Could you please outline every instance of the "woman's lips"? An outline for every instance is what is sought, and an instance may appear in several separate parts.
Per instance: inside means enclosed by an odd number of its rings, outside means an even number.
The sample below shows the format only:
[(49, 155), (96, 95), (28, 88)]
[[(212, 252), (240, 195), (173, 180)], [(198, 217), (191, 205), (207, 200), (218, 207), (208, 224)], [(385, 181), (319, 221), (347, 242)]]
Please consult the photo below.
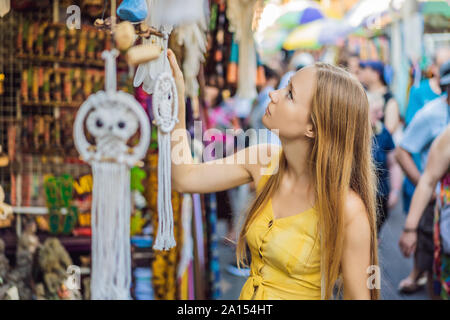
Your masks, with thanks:
[(271, 116), (270, 109), (269, 111), (269, 106), (267, 106), (265, 113), (267, 115)]

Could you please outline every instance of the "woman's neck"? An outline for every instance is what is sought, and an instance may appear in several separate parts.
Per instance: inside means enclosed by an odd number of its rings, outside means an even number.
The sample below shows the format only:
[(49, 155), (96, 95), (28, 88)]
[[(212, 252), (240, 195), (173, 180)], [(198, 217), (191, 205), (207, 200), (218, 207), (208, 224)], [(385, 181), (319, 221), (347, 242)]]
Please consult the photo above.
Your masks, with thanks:
[(297, 140), (282, 141), (283, 152), (285, 156), (287, 164), (286, 169), (286, 173), (296, 181), (301, 181), (301, 183), (304, 187), (305, 184), (310, 185), (311, 175), (309, 162), (309, 156), (311, 152), (312, 145), (310, 141), (295, 139)]

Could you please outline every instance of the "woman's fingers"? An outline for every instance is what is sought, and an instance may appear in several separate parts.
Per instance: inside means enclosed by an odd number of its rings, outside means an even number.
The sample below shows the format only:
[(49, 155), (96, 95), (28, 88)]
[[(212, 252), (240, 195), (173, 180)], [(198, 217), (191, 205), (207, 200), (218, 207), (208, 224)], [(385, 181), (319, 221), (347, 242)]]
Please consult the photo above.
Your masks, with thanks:
[(175, 55), (171, 49), (168, 49), (167, 54), (168, 58), (173, 74), (174, 77), (182, 77), (182, 73), (178, 65), (178, 63)]

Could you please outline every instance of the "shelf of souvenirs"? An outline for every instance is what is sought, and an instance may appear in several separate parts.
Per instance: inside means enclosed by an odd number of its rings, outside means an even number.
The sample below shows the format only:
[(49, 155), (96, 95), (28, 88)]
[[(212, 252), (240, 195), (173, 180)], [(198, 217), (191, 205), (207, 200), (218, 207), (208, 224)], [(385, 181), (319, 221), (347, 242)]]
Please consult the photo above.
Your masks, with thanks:
[[(104, 60), (91, 59), (87, 58), (80, 58), (62, 57), (46, 55), (37, 55), (31, 54), (21, 53), (16, 56), (20, 59), (33, 62), (48, 63), (58, 63), (62, 64), (83, 66), (90, 67), (102, 68), (103, 69), (105, 65)], [(117, 61), (117, 67), (120, 69), (125, 69), (129, 66), (123, 61)]]
[[(87, 254), (91, 251), (91, 237), (86, 236), (82, 236), (62, 235), (56, 235), (56, 236), (63, 246), (65, 247), (68, 252), (75, 253), (75, 252)], [(6, 255), (15, 255), (17, 243), (19, 238), (15, 232), (9, 231), (11, 232), (3, 232), (1, 237), (5, 244), (5, 251)], [(40, 243), (44, 243), (45, 240), (50, 237), (55, 237), (55, 236), (47, 232), (38, 231), (37, 235), (39, 239)]]
[(42, 107), (63, 108), (79, 108), (83, 102), (84, 101), (74, 101), (70, 102), (66, 101), (22, 101), (22, 106), (29, 107)]

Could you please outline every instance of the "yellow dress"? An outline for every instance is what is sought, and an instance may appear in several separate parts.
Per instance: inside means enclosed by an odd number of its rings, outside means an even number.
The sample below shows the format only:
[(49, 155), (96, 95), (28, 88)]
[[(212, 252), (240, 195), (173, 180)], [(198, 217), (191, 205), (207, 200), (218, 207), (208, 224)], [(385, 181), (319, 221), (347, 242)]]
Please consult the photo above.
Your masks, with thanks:
[[(282, 218), (274, 219), (271, 199), (268, 200), (251, 225), (246, 238), (251, 254), (250, 275), (242, 289), (239, 299), (246, 300), (291, 300), (300, 299), (315, 300), (321, 298), (320, 247), (320, 241), (317, 235), (318, 214), (314, 207), (295, 215)], [(257, 187), (258, 191), (268, 179), (270, 175), (265, 175), (260, 180)], [(274, 169), (272, 164), (269, 170)]]

